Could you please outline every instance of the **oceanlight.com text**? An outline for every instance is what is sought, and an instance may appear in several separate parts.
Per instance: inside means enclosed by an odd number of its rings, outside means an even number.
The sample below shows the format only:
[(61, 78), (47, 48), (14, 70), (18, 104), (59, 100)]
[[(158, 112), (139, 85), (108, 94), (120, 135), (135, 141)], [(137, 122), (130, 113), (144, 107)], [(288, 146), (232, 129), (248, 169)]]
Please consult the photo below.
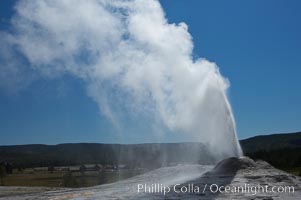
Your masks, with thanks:
[(245, 193), (253, 195), (264, 193), (272, 194), (273, 193), (294, 193), (295, 189), (294, 186), (285, 186), (277, 185), (273, 186), (269, 185), (264, 185), (256, 184), (258, 185), (245, 184), (237, 186), (238, 185), (232, 186), (234, 185), (227, 185), (209, 184), (198, 185), (192, 184), (187, 184), (183, 185), (179, 184), (175, 184), (171, 186), (167, 186), (159, 183), (152, 184), (137, 184), (137, 191), (138, 193), (161, 194), (165, 195), (172, 192), (176, 193), (189, 194), (213, 193), (213, 194), (224, 193), (228, 194), (235, 193)]

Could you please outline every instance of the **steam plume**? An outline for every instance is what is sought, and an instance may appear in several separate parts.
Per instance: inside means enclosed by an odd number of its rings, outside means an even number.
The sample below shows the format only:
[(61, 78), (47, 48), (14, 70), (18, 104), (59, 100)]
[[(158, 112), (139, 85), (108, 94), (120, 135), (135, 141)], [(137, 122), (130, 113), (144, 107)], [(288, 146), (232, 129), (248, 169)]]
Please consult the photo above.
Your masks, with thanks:
[[(229, 85), (228, 81), (222, 77), (215, 63), (210, 62), (204, 58), (192, 59), (193, 44), (186, 23), (172, 24), (168, 22), (158, 1), (154, 0), (129, 0), (125, 1), (97, 0), (45, 0), (35, 1), (23, 0), (18, 2), (15, 8), (16, 12), (12, 19), (11, 32), (1, 32), (1, 72), (1, 86), (6, 88), (8, 84), (19, 85), (30, 80), (32, 76), (55, 77), (69, 74), (85, 81), (88, 95), (97, 103), (101, 112), (112, 121), (115, 126), (119, 125), (121, 112), (132, 113), (137, 113), (142, 116), (151, 116), (153, 123), (160, 123), (172, 131), (182, 132), (189, 135), (192, 140), (204, 143), (220, 158), (227, 156), (236, 156), (241, 154), (235, 131), (235, 126), (230, 105), (227, 100), (226, 91)], [(27, 63), (26, 67), (19, 63)]]

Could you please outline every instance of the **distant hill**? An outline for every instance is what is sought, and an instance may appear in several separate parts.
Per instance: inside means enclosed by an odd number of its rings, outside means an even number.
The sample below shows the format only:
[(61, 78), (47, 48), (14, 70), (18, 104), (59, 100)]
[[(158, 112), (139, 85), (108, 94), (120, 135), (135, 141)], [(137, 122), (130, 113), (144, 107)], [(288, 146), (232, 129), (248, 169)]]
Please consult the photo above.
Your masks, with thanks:
[[(98, 163), (112, 165), (125, 164), (132, 168), (139, 167), (150, 168), (150, 169), (159, 167), (162, 165), (170, 165), (176, 163), (192, 163), (211, 164), (216, 162), (213, 156), (206, 149), (201, 143), (177, 143), (143, 144), (133, 144), (129, 145), (121, 144), (78, 143), (73, 144), (43, 145), (42, 144), (22, 145), (0, 146), (0, 161), (9, 161), (13, 163), (15, 167), (34, 167), (57, 166), (79, 165), (88, 163), (93, 164)], [(262, 159), (267, 161), (277, 167), (296, 166), (301, 167), (301, 132), (296, 133), (266, 135), (262, 136), (257, 136), (240, 141), (242, 147), (245, 154), (255, 159)]]
[(240, 141), (240, 143), (244, 151), (244, 152), (249, 153), (258, 151), (263, 150), (269, 151), (274, 150), (288, 148), (300, 148), (301, 146), (301, 132), (297, 132), (295, 133), (274, 134), (268, 135), (262, 135), (253, 137), (243, 140)]
[(36, 144), (26, 145), (0, 146), (0, 160), (8, 161), (14, 163), (14, 166), (21, 167), (33, 167), (56, 166), (62, 166), (86, 164), (88, 163), (93, 164), (98, 163), (106, 165), (112, 165), (125, 164), (133, 168), (137, 167), (150, 168), (150, 169), (159, 167), (162, 165), (169, 165), (175, 163), (197, 163), (208, 164), (215, 163), (214, 157), (210, 154), (202, 144), (198, 143), (171, 143), (149, 144), (134, 144), (130, 145), (120, 144), (109, 144), (87, 143), (77, 143), (73, 144), (45, 145)]
[(244, 154), (254, 159), (259, 159), (264, 160), (268, 162), (274, 166), (289, 171), (294, 169), (299, 171), (301, 168), (301, 132), (295, 132), (297, 133), (281, 134), (277, 134), (258, 136), (253, 137), (248, 139), (242, 140), (240, 142), (244, 152)]

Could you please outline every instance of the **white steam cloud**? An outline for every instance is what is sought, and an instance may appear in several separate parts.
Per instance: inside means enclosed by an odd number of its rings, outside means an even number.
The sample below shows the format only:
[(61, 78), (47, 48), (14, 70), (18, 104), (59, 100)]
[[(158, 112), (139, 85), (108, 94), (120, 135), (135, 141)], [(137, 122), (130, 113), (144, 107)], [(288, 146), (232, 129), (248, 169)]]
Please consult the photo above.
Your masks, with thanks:
[(212, 149), (218, 157), (235, 156), (242, 154), (236, 137), (235, 126), (231, 109), (226, 96), (228, 81), (221, 76), (216, 64), (203, 59), (193, 60), (192, 55), (193, 45), (191, 36), (185, 23), (173, 24), (168, 23), (159, 2), (155, 0), (128, 0), (124, 1), (98, 0), (43, 0), (35, 1), (23, 0), (18, 2), (15, 8), (16, 12), (11, 21), (12, 25), (10, 31), (1, 33), (0, 61), (1, 79), (0, 86), (5, 87), (9, 85), (23, 85), (36, 76), (55, 77), (68, 74), (84, 80), (87, 86), (88, 95), (96, 101), (102, 113), (118, 127), (120, 112), (136, 113), (151, 116), (172, 131), (184, 132), (194, 141), (202, 142)]

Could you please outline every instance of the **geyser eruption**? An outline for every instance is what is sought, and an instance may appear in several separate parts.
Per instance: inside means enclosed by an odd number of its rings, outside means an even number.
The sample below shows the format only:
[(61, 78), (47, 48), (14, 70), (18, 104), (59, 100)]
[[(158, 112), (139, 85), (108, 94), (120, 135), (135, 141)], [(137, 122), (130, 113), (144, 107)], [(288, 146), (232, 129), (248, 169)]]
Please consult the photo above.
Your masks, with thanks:
[[(88, 95), (96, 101), (102, 113), (110, 119), (114, 125), (119, 126), (125, 113), (129, 116), (138, 115), (150, 119), (150, 123), (155, 123), (163, 126), (173, 131), (188, 134), (192, 141), (200, 142), (207, 146), (217, 159), (233, 156), (240, 156), (241, 152), (235, 131), (235, 125), (230, 105), (227, 99), (226, 92), (229, 85), (227, 80), (221, 76), (215, 63), (210, 62), (204, 58), (192, 59), (193, 44), (192, 38), (185, 23), (174, 24), (168, 23), (159, 2), (155, 0), (129, 0), (125, 1), (97, 0), (86, 1), (82, 0), (48, 0), (32, 1), (22, 0), (15, 5), (16, 13), (12, 18), (11, 32), (1, 32), (1, 72), (2, 87), (5, 80), (13, 84), (29, 79), (24, 77), (24, 70), (31, 76), (39, 76), (53, 78), (67, 74), (83, 80), (87, 86)], [(18, 64), (27, 62), (26, 66)]]

